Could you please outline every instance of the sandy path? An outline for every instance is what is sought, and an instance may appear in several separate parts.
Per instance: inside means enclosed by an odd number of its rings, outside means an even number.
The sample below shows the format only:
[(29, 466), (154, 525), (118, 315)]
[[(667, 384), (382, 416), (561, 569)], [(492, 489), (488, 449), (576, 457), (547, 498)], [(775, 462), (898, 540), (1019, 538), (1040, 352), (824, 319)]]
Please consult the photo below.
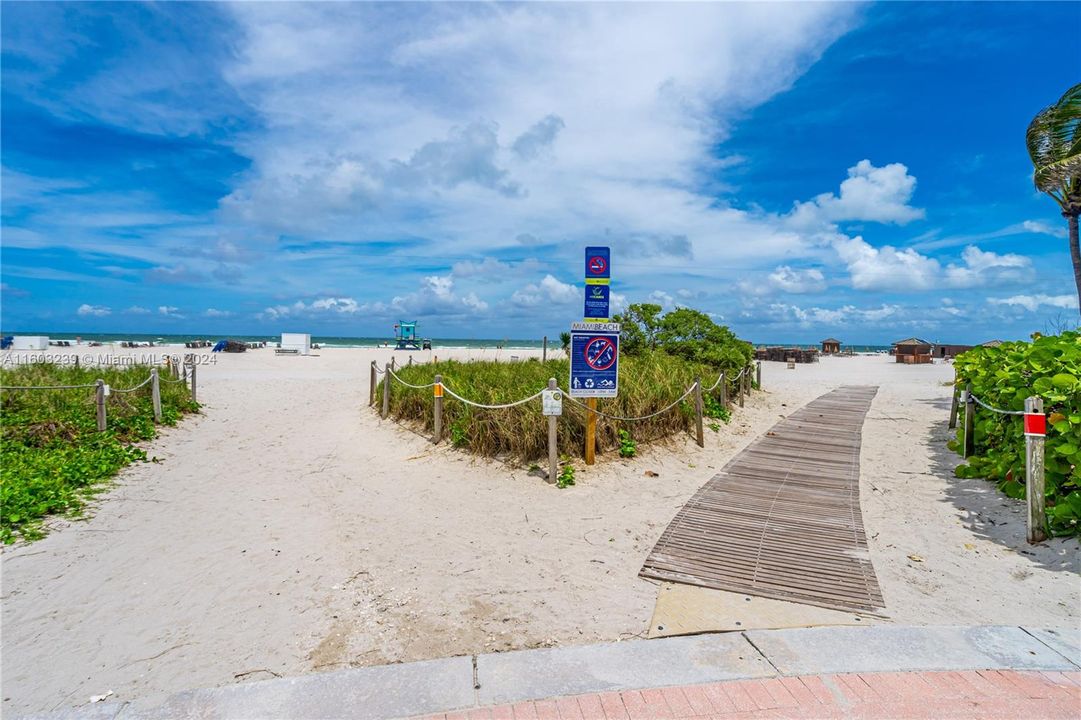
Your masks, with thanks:
[[(471, 460), (377, 417), (367, 409), (367, 363), (387, 351), (331, 349), (311, 358), (278, 358), (268, 350), (226, 357), (200, 370), (200, 394), (207, 411), (155, 442), (151, 452), (164, 462), (130, 468), (85, 522), (60, 523), (44, 541), (3, 551), (3, 707), (6, 712), (40, 711), (80, 703), (110, 689), (121, 699), (316, 670), (542, 645), (612, 640), (644, 633), (655, 601), (656, 585), (636, 577), (642, 560), (675, 512), (714, 471), (785, 412), (846, 381), (882, 385), (867, 422), (863, 452), (864, 510), (874, 560), (892, 617), (903, 622), (1016, 622), (1024, 611), (1027, 625), (1077, 625), (1077, 575), (1061, 567), (1069, 548), (1059, 541), (1026, 556), (1008, 549), (1021, 529), (1015, 505), (973, 482), (948, 479), (947, 458), (930, 444), (945, 418), (947, 366), (898, 367), (881, 358), (835, 359), (792, 371), (767, 363), (762, 393), (719, 436), (708, 432), (706, 450), (682, 440), (631, 461), (609, 461), (580, 475), (580, 485), (560, 492), (519, 467)], [(971, 530), (963, 516), (976, 508), (984, 518), (1009, 517), (1010, 536)], [(926, 559), (917, 566), (904, 557), (915, 552)]]

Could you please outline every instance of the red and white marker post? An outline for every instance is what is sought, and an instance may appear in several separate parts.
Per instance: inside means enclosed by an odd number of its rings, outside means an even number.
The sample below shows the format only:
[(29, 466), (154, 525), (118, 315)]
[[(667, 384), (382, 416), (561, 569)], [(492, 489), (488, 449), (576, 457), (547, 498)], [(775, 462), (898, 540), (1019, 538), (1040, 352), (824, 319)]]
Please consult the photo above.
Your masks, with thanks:
[(1039, 397), (1030, 397), (1025, 400), (1024, 423), (1024, 430), (1026, 445), (1026, 481), (1027, 521), (1027, 539), (1029, 543), (1037, 543), (1046, 539), (1045, 494), (1044, 462), (1045, 452), (1046, 418), (1043, 407), (1043, 400)]

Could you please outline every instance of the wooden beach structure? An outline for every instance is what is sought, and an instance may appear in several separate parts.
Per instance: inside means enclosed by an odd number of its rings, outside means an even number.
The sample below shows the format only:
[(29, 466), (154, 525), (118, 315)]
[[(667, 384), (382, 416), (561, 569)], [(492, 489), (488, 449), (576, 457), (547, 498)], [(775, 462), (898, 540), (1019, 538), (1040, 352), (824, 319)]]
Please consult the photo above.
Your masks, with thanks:
[(939, 344), (935, 344), (932, 350), (932, 356), (936, 358), (945, 359), (951, 359), (974, 347), (970, 345), (946, 344)]
[(916, 337), (912, 337), (897, 341), (892, 344), (891, 352), (895, 357), (897, 363), (910, 364), (929, 364), (933, 362), (932, 349), (934, 344)]
[(821, 347), (821, 352), (823, 355), (838, 354), (841, 352), (841, 341), (834, 338), (827, 338), (827, 339), (820, 341)]
[(790, 361), (803, 364), (817, 362), (819, 353), (817, 349), (804, 349), (796, 347), (790, 347), (772, 346), (770, 347), (758, 347), (755, 351), (755, 359), (760, 360), (782, 362), (786, 362)]

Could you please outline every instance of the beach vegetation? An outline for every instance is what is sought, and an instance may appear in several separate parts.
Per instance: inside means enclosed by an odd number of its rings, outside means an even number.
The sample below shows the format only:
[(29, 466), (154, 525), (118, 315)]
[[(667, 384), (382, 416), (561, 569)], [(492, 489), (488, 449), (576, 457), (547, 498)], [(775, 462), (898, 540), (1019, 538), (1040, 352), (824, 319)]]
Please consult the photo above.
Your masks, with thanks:
[[(435, 374), (440, 374), (447, 388), (474, 402), (495, 406), (528, 398), (547, 386), (548, 379), (554, 377), (565, 390), (570, 369), (568, 359), (550, 359), (546, 362), (530, 363), (442, 360), (435, 363), (400, 367), (396, 372), (404, 381), (417, 385), (431, 383)], [(443, 417), (453, 445), (481, 456), (509, 456), (528, 462), (547, 456), (547, 419), (541, 412), (540, 399), (507, 408), (488, 409), (471, 406), (449, 396), (444, 397)], [(643, 417), (662, 410), (682, 395), (699, 376), (708, 389), (723, 368), (730, 378), (745, 356), (734, 354), (735, 362), (719, 367), (659, 351), (621, 357), (619, 397), (598, 400), (599, 411), (622, 417)], [(620, 429), (632, 434), (636, 443), (660, 441), (684, 433), (693, 433), (695, 418), (692, 393), (670, 410), (641, 421), (620, 421), (597, 416), (597, 442), (600, 452), (620, 448)], [(434, 430), (434, 398), (431, 389), (414, 389), (392, 381), (389, 407), (391, 416), (427, 433)], [(583, 454), (586, 410), (567, 396), (563, 402), (563, 414), (557, 418), (559, 453), (579, 458)], [(704, 395), (704, 401), (721, 419), (720, 387)], [(375, 396), (382, 393), (382, 380)]]
[(559, 476), (557, 477), (556, 486), (560, 489), (575, 485), (575, 468), (569, 464), (565, 464), (561, 469)]
[[(1048, 425), (1045, 443), (1045, 500), (1049, 532), (1054, 535), (1081, 535), (1081, 332), (1065, 332), (1056, 336), (1034, 336), (1033, 342), (1008, 342), (996, 347), (978, 347), (960, 354), (955, 361), (957, 384), (962, 388), (970, 382), (972, 393), (982, 401), (994, 407), (1014, 411), (1023, 410), (1025, 399), (1032, 396), (1042, 397)], [(1015, 498), (1025, 498), (1025, 438), (1020, 416), (996, 413), (977, 407), (974, 425), (975, 453), (955, 470), (957, 477), (985, 477), (995, 482), (1006, 495)], [(960, 422), (956, 439), (950, 441), (949, 448), (963, 452), (964, 424)]]
[(618, 431), (619, 445), (619, 456), (625, 458), (633, 458), (637, 453), (637, 444), (629, 432), (623, 428)]
[[(79, 388), (56, 390), (12, 390), (0, 392), (0, 539), (7, 544), (19, 539), (34, 540), (43, 534), (41, 519), (52, 514), (78, 515), (88, 499), (106, 487), (106, 481), (128, 464), (149, 459), (140, 444), (156, 436), (149, 384), (131, 393), (112, 392), (107, 399), (107, 431), (97, 432), (95, 388)], [(43, 386), (92, 384), (99, 378), (116, 390), (136, 386), (149, 376), (151, 367), (142, 365), (87, 367), (38, 363), (0, 370), (0, 386)], [(161, 382), (162, 423), (174, 426), (184, 414), (198, 410), (185, 384)]]

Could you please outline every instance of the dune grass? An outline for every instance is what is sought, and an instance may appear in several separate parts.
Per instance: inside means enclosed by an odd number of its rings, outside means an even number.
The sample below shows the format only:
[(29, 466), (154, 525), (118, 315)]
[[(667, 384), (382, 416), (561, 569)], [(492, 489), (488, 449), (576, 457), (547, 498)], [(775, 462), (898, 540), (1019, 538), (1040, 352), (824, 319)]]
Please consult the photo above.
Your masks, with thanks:
[[(150, 383), (136, 391), (128, 394), (112, 393), (107, 399), (108, 427), (105, 432), (97, 432), (95, 388), (55, 390), (16, 390), (0, 392), (0, 540), (8, 544), (20, 538), (28, 540), (42, 536), (41, 517), (58, 513), (78, 514), (87, 499), (104, 487), (104, 482), (129, 463), (146, 459), (146, 452), (135, 444), (155, 437)], [(81, 368), (43, 363), (0, 369), (0, 386), (75, 385), (93, 383), (100, 378), (113, 388), (125, 389), (137, 385), (150, 375), (150, 366), (98, 367)], [(183, 383), (161, 382), (162, 422), (174, 426), (184, 413), (195, 412), (199, 406), (191, 400), (190, 391)]]
[[(529, 462), (547, 456), (547, 418), (541, 414), (541, 399), (508, 409), (483, 409), (471, 407), (446, 394), (444, 405), (444, 435), (453, 445), (483, 456), (506, 456)], [(502, 404), (530, 396), (545, 387), (552, 376), (565, 391), (569, 372), (568, 360), (531, 360), (508, 362), (478, 361), (451, 361), (400, 367), (396, 372), (404, 381), (419, 385), (433, 382), (434, 375), (441, 374), (444, 384), (467, 399), (486, 404)], [(711, 386), (719, 375), (720, 369), (692, 362), (660, 352), (621, 358), (619, 398), (598, 400), (598, 410), (623, 417), (641, 417), (660, 410), (682, 395), (699, 375), (705, 389)], [(693, 393), (677, 406), (649, 420), (625, 422), (598, 417), (597, 432), (598, 449), (603, 452), (621, 447), (620, 430), (626, 431), (635, 442), (653, 442), (695, 430)], [(433, 431), (433, 389), (411, 389), (395, 381), (391, 382), (390, 415), (428, 433)], [(583, 454), (585, 411), (565, 397), (558, 425), (559, 454), (579, 458)], [(705, 398), (706, 416), (727, 421), (728, 411), (719, 404), (721, 390), (719, 386)], [(376, 394), (378, 408), (382, 391), (381, 379)], [(733, 397), (734, 385), (729, 385), (729, 397)]]

